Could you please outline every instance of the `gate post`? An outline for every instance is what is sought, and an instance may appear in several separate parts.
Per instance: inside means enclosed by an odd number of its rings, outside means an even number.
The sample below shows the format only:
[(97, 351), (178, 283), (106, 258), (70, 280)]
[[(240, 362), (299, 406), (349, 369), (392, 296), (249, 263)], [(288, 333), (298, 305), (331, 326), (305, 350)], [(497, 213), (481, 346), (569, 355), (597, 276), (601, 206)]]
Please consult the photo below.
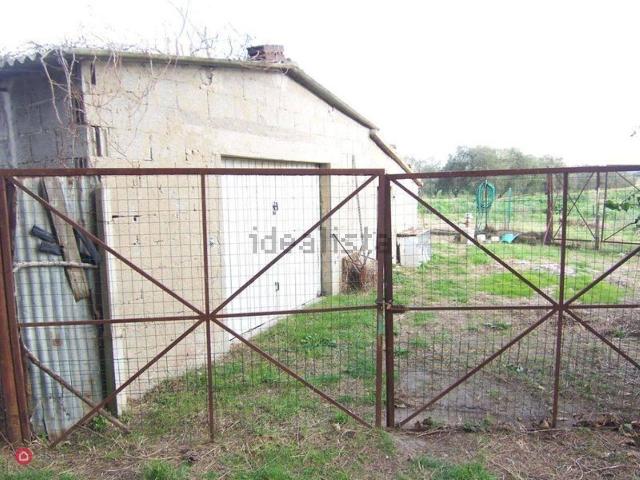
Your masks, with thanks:
[(384, 175), (383, 188), (383, 221), (384, 225), (382, 237), (383, 241), (384, 279), (383, 293), (384, 301), (385, 345), (386, 399), (386, 423), (387, 427), (395, 427), (395, 408), (394, 345), (393, 312), (391, 308), (393, 303), (393, 283), (392, 276), (393, 272), (392, 259), (393, 248), (392, 243), (391, 193), (390, 179), (388, 175)]
[(14, 292), (13, 268), (10, 229), (11, 229), (10, 213), (6, 178), (0, 178), (0, 266), (2, 270), (0, 276), (0, 381), (4, 406), (8, 440), (13, 444), (30, 440), (30, 429), (26, 393), (26, 387), (22, 359), (22, 354), (16, 317), (16, 308)]
[(551, 245), (553, 241), (553, 224), (554, 208), (553, 204), (554, 200), (553, 174), (547, 174), (546, 185), (547, 204), (546, 213), (546, 227), (543, 241), (544, 245)]
[(552, 409), (552, 420), (551, 424), (554, 429), (557, 423), (561, 367), (562, 348), (563, 322), (565, 295), (565, 280), (567, 228), (567, 212), (568, 202), (569, 176), (567, 172), (563, 173), (562, 199), (561, 234), (560, 255), (559, 291), (558, 300), (558, 311), (556, 335), (554, 378), (553, 400)]
[(599, 250), (600, 248), (601, 235), (600, 231), (601, 229), (600, 220), (600, 207), (599, 209), (600, 201), (600, 190), (601, 178), (599, 170), (596, 174), (596, 182), (595, 205), (595, 229), (594, 233), (595, 241), (595, 250)]
[(383, 230), (384, 232), (384, 214), (385, 196), (384, 185), (385, 175), (378, 175), (377, 203), (376, 251), (377, 273), (376, 283), (377, 287), (376, 306), (376, 359), (375, 422), (375, 426), (379, 428), (382, 424), (382, 393), (383, 359), (384, 323), (385, 300), (384, 302), (384, 264), (385, 252)]

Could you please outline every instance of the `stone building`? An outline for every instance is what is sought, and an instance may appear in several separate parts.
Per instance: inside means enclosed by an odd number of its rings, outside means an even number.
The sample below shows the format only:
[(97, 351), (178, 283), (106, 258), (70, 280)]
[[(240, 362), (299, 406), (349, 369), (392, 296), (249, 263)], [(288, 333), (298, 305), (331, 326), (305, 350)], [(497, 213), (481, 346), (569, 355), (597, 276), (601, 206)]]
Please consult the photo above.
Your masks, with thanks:
[[(256, 47), (245, 61), (154, 55), (144, 53), (82, 50), (58, 51), (0, 62), (0, 168), (72, 167), (81, 168), (379, 168), (395, 174), (409, 169), (380, 137), (376, 126), (285, 58), (281, 49)], [(70, 213), (120, 253), (194, 305), (204, 305), (200, 177), (187, 175), (129, 176), (75, 178), (60, 182)], [(281, 250), (364, 181), (362, 177), (213, 175), (206, 178), (210, 284), (210, 306), (217, 306)], [(310, 236), (305, 248), (294, 250), (225, 308), (224, 313), (275, 311), (296, 308), (340, 291), (341, 261), (347, 250), (375, 256), (376, 214), (376, 181)], [(18, 307), (21, 322), (91, 318), (97, 315), (113, 319), (189, 315), (194, 313), (110, 255), (105, 255), (97, 270), (86, 270), (91, 293), (87, 298), (75, 299), (62, 268), (29, 268), (16, 271)], [(26, 345), (85, 389), (88, 396), (97, 399), (120, 384), (185, 329), (187, 322), (155, 322), (132, 324), (114, 324), (99, 333), (95, 327), (46, 329), (25, 329)], [(118, 410), (169, 375), (201, 365), (205, 347), (203, 327), (198, 329), (168, 355), (165, 364), (152, 368), (119, 396)], [(34, 406), (34, 421), (51, 435), (76, 419), (84, 406), (34, 370), (30, 380), (44, 401)], [(31, 226), (51, 227), (46, 212), (24, 195), (18, 195), (14, 262), (49, 262), (57, 258), (38, 250), (38, 240), (29, 234)], [(229, 317), (228, 326), (250, 337), (277, 319), (275, 315)], [(216, 328), (213, 340), (215, 353), (225, 352), (234, 339)], [(395, 232), (414, 226), (416, 211), (398, 213)], [(47, 289), (56, 284), (58, 294), (35, 294), (33, 289)], [(84, 351), (77, 365), (61, 359)], [(40, 179), (24, 179), (26, 185), (38, 190)], [(318, 247), (323, 242), (334, 245), (328, 252)], [(98, 358), (97, 350), (104, 350), (104, 359)]]

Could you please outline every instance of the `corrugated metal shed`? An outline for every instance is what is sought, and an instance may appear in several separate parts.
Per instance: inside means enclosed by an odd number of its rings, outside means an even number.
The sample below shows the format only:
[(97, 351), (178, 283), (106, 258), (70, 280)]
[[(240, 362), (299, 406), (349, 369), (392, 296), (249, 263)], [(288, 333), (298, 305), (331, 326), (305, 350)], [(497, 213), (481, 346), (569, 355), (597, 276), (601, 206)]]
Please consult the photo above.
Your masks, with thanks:
[[(20, 322), (66, 321), (93, 319), (92, 299), (75, 300), (65, 273), (64, 267), (47, 265), (48, 262), (60, 261), (62, 257), (39, 252), (38, 247), (40, 240), (28, 233), (34, 224), (52, 232), (50, 216), (42, 206), (22, 192), (17, 192), (17, 217), (15, 239), (14, 264), (18, 318)], [(88, 398), (98, 402), (103, 396), (98, 329), (95, 325), (84, 326), (24, 328), (21, 333), (24, 344), (45, 365), (54, 371)], [(32, 364), (28, 364), (31, 394), (32, 426), (37, 433), (46, 433), (52, 440), (83, 416), (87, 409), (86, 405), (56, 381)], [(96, 220), (90, 198), (98, 180), (88, 177), (62, 179), (67, 208), (71, 217), (92, 229)], [(41, 179), (24, 179), (25, 185), (37, 193), (41, 187)], [(85, 269), (90, 287), (95, 285), (97, 270)]]

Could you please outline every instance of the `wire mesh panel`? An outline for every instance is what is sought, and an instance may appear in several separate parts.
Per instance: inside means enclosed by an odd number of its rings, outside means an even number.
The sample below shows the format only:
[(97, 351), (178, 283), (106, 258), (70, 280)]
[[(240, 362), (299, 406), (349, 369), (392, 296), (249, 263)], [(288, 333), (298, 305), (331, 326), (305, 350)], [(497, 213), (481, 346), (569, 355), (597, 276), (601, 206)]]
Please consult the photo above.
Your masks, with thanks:
[(379, 418), (380, 398), (381, 331), (376, 327), (378, 171), (328, 174), (314, 167), (291, 170), (279, 165), (283, 169), (229, 169), (167, 172), (97, 171), (92, 175), (9, 176), (6, 181), (15, 192), (14, 271), (23, 352), (28, 361), (32, 428), (57, 444), (74, 432), (99, 433), (136, 430), (185, 442), (225, 432), (228, 418), (256, 415), (278, 421), (284, 413), (333, 415), (319, 397), (336, 407), (338, 413), (369, 425)]
[[(636, 209), (628, 204), (614, 204), (605, 197), (604, 180), (606, 173), (597, 170), (576, 172), (548, 170), (526, 174), (485, 172), (390, 176), (392, 192), (391, 222), (404, 224), (402, 217), (415, 208), (419, 211), (418, 224), (398, 232), (394, 239), (393, 305), (395, 385), (394, 389), (395, 419), (401, 425), (424, 428), (444, 423), (469, 426), (483, 423), (518, 423), (526, 427), (560, 423), (575, 424), (589, 415), (611, 412), (624, 417), (637, 414), (638, 368), (634, 343), (628, 339), (623, 350), (611, 324), (633, 325), (638, 303), (637, 285), (638, 263), (634, 242), (639, 230), (628, 230), (624, 241), (606, 244), (603, 240), (605, 209)], [(620, 198), (633, 196), (638, 173), (625, 171), (626, 191)], [(582, 323), (575, 317), (589, 304), (599, 304)], [(609, 327), (601, 339), (588, 330), (601, 322)], [(624, 260), (624, 264), (609, 273), (610, 267)], [(417, 193), (412, 181), (421, 176)]]
[[(199, 176), (147, 176), (55, 177), (17, 179), (14, 267), (19, 319), (23, 328), (22, 339), (29, 364), (34, 430), (56, 440), (94, 410), (93, 406), (106, 400), (113, 415), (127, 415), (146, 403), (174, 377), (186, 374), (206, 361), (203, 328), (189, 332), (203, 298), (203, 265)], [(156, 355), (183, 334), (186, 338), (157, 359)], [(105, 418), (97, 417), (85, 425), (101, 427)], [(187, 436), (193, 431), (184, 422), (179, 427)], [(152, 424), (153, 414), (145, 416), (145, 425)], [(167, 422), (161, 411), (156, 421)], [(205, 401), (198, 406), (207, 409)]]
[[(297, 176), (264, 177), (230, 175), (224, 178), (221, 188), (224, 224), (232, 229), (221, 258), (230, 281), (225, 292), (221, 292), (222, 285), (214, 286), (218, 291), (212, 296), (227, 298), (249, 281), (265, 265), (274, 261), (273, 266), (224, 306), (218, 315), (218, 320), (288, 369), (344, 407), (370, 423), (374, 420), (376, 365), (376, 262), (377, 182), (366, 176), (339, 177)], [(285, 389), (294, 404), (299, 403), (298, 395), (308, 396), (307, 389), (288, 372), (254, 351), (230, 331), (224, 347), (216, 346), (215, 351), (229, 353), (217, 355), (215, 360), (214, 385), (220, 421), (238, 416), (222, 413), (234, 409), (260, 416), (276, 406), (278, 391)], [(259, 401), (254, 403), (238, 402), (238, 385)], [(236, 205), (244, 205), (241, 211), (236, 210)]]
[(563, 351), (560, 384), (559, 418), (573, 424), (594, 425), (613, 423), (636, 418), (640, 407), (640, 357), (638, 349), (638, 327), (640, 295), (640, 256), (637, 251), (640, 240), (640, 205), (638, 171), (613, 172), (568, 175), (569, 192), (575, 192), (568, 195), (565, 301), (567, 309), (564, 319), (562, 345)]
[(282, 162), (269, 166), (231, 158), (225, 170), (102, 170), (4, 173), (3, 182), (4, 233), (10, 231), (10, 243), (2, 236), (3, 259), (10, 259), (12, 267), (4, 282), (13, 285), (22, 352), (27, 369), (28, 414), (33, 431), (57, 444), (75, 432), (107, 440), (120, 431), (138, 431), (186, 442), (214, 436), (266, 435), (281, 422), (292, 422), (301, 429), (320, 418), (340, 424), (350, 417), (364, 425), (380, 424), (385, 401), (388, 424), (424, 428), (445, 424), (468, 426), (519, 422), (520, 426), (577, 425), (635, 416), (638, 410), (639, 231), (638, 172), (628, 169), (561, 169), (521, 172), (478, 172), (388, 176), (377, 170), (338, 171)]

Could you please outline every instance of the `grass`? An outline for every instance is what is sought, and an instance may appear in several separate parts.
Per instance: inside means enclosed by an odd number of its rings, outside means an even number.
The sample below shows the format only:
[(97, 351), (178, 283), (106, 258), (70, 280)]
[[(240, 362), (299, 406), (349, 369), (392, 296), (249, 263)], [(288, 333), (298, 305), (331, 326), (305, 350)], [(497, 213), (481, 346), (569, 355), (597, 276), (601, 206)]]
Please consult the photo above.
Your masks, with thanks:
[(436, 317), (435, 313), (427, 311), (428, 312), (415, 312), (413, 317), (413, 321), (414, 325), (418, 326), (422, 326), (427, 324), (433, 322)]
[[(479, 282), (479, 287), (481, 291), (494, 295), (512, 298), (532, 298), (536, 293), (532, 288), (510, 272), (501, 272), (499, 273), (493, 273), (489, 275), (483, 276)], [(543, 272), (525, 272), (524, 277), (539, 288), (544, 289), (556, 285), (558, 281), (557, 276)]]
[(23, 470), (14, 472), (8, 472), (4, 473), (0, 472), (0, 480), (79, 480), (78, 478), (70, 474), (64, 474), (66, 473), (59, 474), (47, 469), (38, 469), (28, 468)]
[(247, 463), (245, 459), (234, 455), (229, 461), (238, 465), (232, 478), (241, 480), (286, 479), (310, 479), (324, 477), (329, 471), (332, 478), (348, 478), (351, 472), (349, 468), (325, 469), (325, 465), (331, 464), (339, 454), (339, 450), (334, 448), (306, 448), (302, 445), (282, 444), (276, 444), (263, 445), (254, 458)]
[[(399, 305), (456, 303), (461, 304), (470, 303), (473, 296), (480, 292), (494, 296), (497, 300), (502, 297), (511, 298), (534, 298), (537, 294), (517, 277), (502, 267), (477, 247), (447, 242), (434, 242), (432, 258), (415, 269), (398, 266), (394, 268), (394, 302)], [(487, 248), (524, 275), (528, 280), (551, 296), (558, 298), (560, 248), (555, 246), (516, 244), (486, 244)], [(606, 264), (613, 263), (620, 254), (606, 249), (597, 253), (597, 262), (592, 250), (570, 248), (567, 257), (567, 266), (570, 272), (566, 278), (566, 296), (574, 295), (594, 278), (593, 267), (599, 262)], [(624, 289), (610, 283), (607, 278), (581, 299), (582, 303), (619, 303), (624, 297)], [(417, 319), (415, 325), (426, 324), (427, 320)]]
[(187, 480), (189, 468), (185, 465), (181, 465), (176, 467), (162, 460), (154, 460), (144, 465), (142, 472), (142, 480)]
[(430, 456), (422, 456), (413, 462), (411, 473), (416, 474), (425, 474), (424, 478), (429, 478), (433, 480), (497, 480), (497, 477), (490, 473), (480, 461), (476, 461), (457, 464), (452, 464)]
[(453, 279), (440, 279), (433, 282), (430, 286), (430, 296), (442, 299), (449, 299), (459, 303), (467, 303), (469, 299), (469, 291), (465, 284), (462, 283)]
[[(625, 290), (604, 280), (580, 297), (580, 303), (591, 304), (599, 303), (606, 304), (616, 304), (621, 303), (625, 296)], [(567, 278), (565, 285), (566, 297), (570, 298), (579, 292), (593, 281), (593, 276), (586, 274), (577, 274), (576, 276)]]

